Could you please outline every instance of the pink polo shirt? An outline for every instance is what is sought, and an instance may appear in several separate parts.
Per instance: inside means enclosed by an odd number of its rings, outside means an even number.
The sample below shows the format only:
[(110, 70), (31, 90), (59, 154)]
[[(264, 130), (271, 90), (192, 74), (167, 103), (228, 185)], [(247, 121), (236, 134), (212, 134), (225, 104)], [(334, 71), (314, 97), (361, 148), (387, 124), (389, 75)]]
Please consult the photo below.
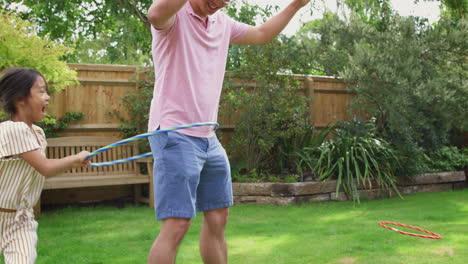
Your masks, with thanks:
[[(228, 50), (230, 42), (246, 33), (249, 27), (248, 25), (235, 21), (220, 11), (208, 17), (207, 24), (193, 11), (189, 1), (177, 12), (174, 25), (167, 29), (161, 30), (151, 29), (153, 38), (152, 49), (155, 71), (155, 84), (153, 98), (151, 104), (149, 122), (149, 131), (155, 131), (158, 127), (162, 129), (199, 122), (217, 122), (218, 109), (227, 60)], [(177, 132), (196, 137), (210, 137), (214, 135), (213, 127), (196, 127), (198, 128), (182, 129)]]

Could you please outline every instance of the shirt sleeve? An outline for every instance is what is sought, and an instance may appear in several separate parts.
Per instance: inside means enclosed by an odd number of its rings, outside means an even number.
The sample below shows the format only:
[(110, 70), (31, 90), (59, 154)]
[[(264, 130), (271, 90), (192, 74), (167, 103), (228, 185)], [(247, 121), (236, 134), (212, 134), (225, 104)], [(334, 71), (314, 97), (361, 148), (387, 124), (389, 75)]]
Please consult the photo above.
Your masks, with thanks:
[(31, 130), (25, 123), (21, 122), (9, 122), (8, 124), (4, 124), (1, 129), (0, 134), (0, 158), (16, 155), (35, 150), (40, 148), (40, 144), (34, 135)]
[(157, 29), (152, 25), (150, 26), (151, 32), (153, 39), (159, 37), (163, 37), (167, 35), (172, 31), (173, 31), (179, 22), (179, 13), (176, 13), (175, 16), (174, 22), (170, 27), (163, 29)]
[(232, 18), (226, 15), (227, 20), (231, 27), (231, 29), (230, 42), (231, 42), (243, 36), (248, 31), (251, 26), (247, 24), (240, 22), (236, 21)]
[(40, 148), (45, 148), (47, 147), (47, 143), (46, 136), (44, 131), (41, 127), (34, 125), (33, 126), (34, 130), (36, 131), (36, 135), (38, 136), (41, 143), (40, 144)]

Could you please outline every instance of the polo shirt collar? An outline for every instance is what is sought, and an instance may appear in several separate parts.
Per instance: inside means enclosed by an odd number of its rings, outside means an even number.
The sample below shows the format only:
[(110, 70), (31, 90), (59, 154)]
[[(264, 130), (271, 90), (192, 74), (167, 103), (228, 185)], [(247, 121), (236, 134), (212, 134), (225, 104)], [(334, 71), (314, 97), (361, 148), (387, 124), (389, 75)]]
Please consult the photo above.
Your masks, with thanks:
[[(185, 7), (186, 12), (190, 15), (199, 19), (203, 21), (203, 20), (199, 15), (194, 12), (193, 8), (190, 3), (190, 1), (187, 1), (184, 7)], [(208, 15), (207, 17), (209, 22), (213, 23), (216, 22), (217, 18), (217, 12), (219, 12), (218, 10), (216, 13), (212, 15)]]

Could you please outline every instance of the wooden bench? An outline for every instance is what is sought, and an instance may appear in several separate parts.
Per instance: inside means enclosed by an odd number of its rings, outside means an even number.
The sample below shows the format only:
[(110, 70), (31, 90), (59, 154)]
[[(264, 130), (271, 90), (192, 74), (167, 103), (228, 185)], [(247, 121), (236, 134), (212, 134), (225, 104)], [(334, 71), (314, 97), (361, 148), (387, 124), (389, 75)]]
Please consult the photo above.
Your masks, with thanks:
[[(122, 185), (126, 185), (130, 184), (134, 185), (134, 198), (135, 202), (143, 202), (148, 203), (153, 209), (152, 166), (152, 158), (148, 158), (105, 167), (91, 167), (72, 169), (53, 177), (46, 178), (43, 190), (54, 189), (90, 187)], [(46, 151), (47, 158), (54, 159), (61, 158), (78, 153), (83, 150), (91, 152), (115, 142), (121, 140), (120, 138), (108, 137), (84, 136), (73, 136), (47, 139), (48, 145)], [(132, 142), (106, 151), (92, 158), (92, 162), (110, 161), (133, 156), (139, 154), (137, 142)], [(143, 197), (142, 192), (142, 184), (149, 184), (149, 197)], [(148, 173), (146, 175), (141, 173), (139, 163), (145, 163)], [(40, 214), (40, 200), (35, 208), (36, 217)]]

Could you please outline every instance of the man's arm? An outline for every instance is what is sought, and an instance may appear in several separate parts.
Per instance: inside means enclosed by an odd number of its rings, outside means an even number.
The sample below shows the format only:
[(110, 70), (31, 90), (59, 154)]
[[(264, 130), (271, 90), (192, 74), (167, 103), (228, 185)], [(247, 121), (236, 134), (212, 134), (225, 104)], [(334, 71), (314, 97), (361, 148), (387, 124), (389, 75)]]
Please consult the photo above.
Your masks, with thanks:
[(173, 25), (175, 18), (175, 14), (183, 7), (187, 0), (155, 0), (148, 10), (148, 19), (154, 28), (159, 29), (163, 29), (168, 28)]
[(290, 4), (279, 13), (268, 20), (264, 24), (254, 27), (250, 27), (246, 34), (239, 38), (233, 41), (232, 44), (249, 45), (259, 45), (264, 44), (269, 42), (279, 34), (286, 26), (297, 12), (299, 10), (311, 1), (309, 0), (293, 0)]

